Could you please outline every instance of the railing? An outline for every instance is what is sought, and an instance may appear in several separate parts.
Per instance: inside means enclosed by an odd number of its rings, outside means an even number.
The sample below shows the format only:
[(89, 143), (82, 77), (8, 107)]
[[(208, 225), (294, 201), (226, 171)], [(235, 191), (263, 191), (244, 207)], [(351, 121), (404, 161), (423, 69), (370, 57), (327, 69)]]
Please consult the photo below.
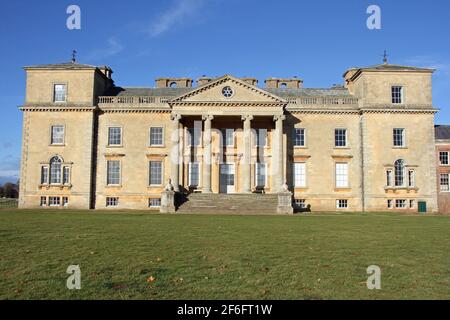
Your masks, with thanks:
[(18, 206), (18, 199), (6, 199), (0, 198), (0, 209), (6, 209), (17, 208)]
[(170, 97), (165, 97), (145, 96), (101, 96), (97, 99), (99, 104), (114, 104), (114, 105), (118, 104), (137, 105), (160, 104), (165, 104), (169, 101)]
[[(98, 104), (123, 105), (140, 105), (163, 104), (167, 104), (171, 97), (140, 96), (102, 96), (98, 98)], [(289, 104), (294, 105), (358, 105), (358, 99), (351, 97), (295, 97), (293, 98), (287, 98)]]
[(358, 100), (357, 98), (347, 97), (296, 97), (294, 98), (287, 98), (289, 104), (300, 105), (356, 105), (358, 104)]

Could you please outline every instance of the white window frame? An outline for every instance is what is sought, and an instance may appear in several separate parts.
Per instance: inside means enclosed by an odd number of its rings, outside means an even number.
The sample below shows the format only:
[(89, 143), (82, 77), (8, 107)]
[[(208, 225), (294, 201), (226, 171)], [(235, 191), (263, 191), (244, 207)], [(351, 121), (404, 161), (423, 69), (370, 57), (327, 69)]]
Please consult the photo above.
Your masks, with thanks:
[(119, 205), (119, 197), (106, 197), (105, 202), (106, 207), (109, 208), (118, 207)]
[(411, 209), (415, 209), (416, 207), (416, 200), (414, 199), (410, 199), (409, 202), (409, 208)]
[[(392, 104), (400, 105), (404, 104), (404, 86), (400, 85), (392, 85), (391, 88), (391, 100)], [(400, 91), (396, 93), (393, 90), (397, 88), (400, 88)], [(401, 100), (400, 101), (400, 102), (397, 101)], [(399, 97), (398, 95), (399, 93)]]
[[(293, 175), (294, 187), (297, 188), (306, 188), (307, 186), (307, 167), (306, 162), (295, 162), (294, 165)], [(297, 172), (298, 169), (301, 172)]]
[(394, 186), (394, 170), (390, 169), (386, 170), (386, 182), (388, 187), (390, 187)]
[[(441, 166), (449, 166), (450, 164), (450, 152), (446, 151), (439, 151), (439, 162)], [(447, 163), (446, 164), (441, 161), (442, 159), (441, 155), (443, 154), (446, 154)]]
[[(159, 187), (163, 185), (164, 181), (164, 162), (161, 160), (150, 160), (148, 163), (148, 182), (149, 186), (154, 187)], [(156, 184), (152, 184), (152, 180), (151, 163), (160, 163), (161, 165), (161, 171), (160, 173), (161, 179), (160, 183)]]
[[(107, 132), (107, 146), (110, 147), (122, 147), (123, 145), (123, 128), (120, 126), (109, 126)], [(111, 144), (111, 129), (119, 129), (120, 135), (120, 142), (117, 144)]]
[[(69, 166), (64, 166), (63, 164), (62, 169), (62, 184), (65, 185), (69, 185), (71, 182), (71, 170)], [(67, 169), (67, 174), (66, 172)]]
[(57, 207), (61, 206), (61, 198), (56, 196), (52, 196), (48, 197), (48, 206), (51, 207)]
[(388, 199), (387, 201), (387, 205), (388, 209), (393, 209), (394, 207), (394, 201), (392, 199)]
[[(407, 181), (407, 177), (405, 177), (406, 173), (406, 170), (405, 161), (401, 159), (398, 159), (394, 164), (394, 183), (395, 187), (405, 187)], [(401, 171), (398, 170), (397, 163), (401, 164)], [(398, 183), (400, 180), (401, 178), (402, 184)]]
[(61, 202), (63, 207), (68, 207), (69, 203), (69, 198), (67, 196), (63, 196), (62, 198), (62, 202)]
[[(55, 146), (63, 146), (65, 143), (65, 125), (56, 124), (50, 126), (50, 145)], [(62, 138), (61, 136), (62, 141), (60, 142), (55, 142), (55, 134), (54, 129), (58, 129), (57, 128), (63, 129), (59, 132), (62, 132)]]
[[(54, 83), (53, 86), (53, 103), (65, 103), (67, 102), (68, 92), (68, 87), (67, 83)], [(57, 94), (56, 87), (58, 86), (63, 86), (64, 88), (64, 99), (62, 100), (57, 100)]]
[(410, 169), (408, 171), (408, 187), (413, 188), (416, 186), (415, 171), (416, 170)]
[[(55, 156), (51, 158), (49, 163), (48, 182), (49, 185), (60, 185), (62, 184), (63, 174), (62, 172), (63, 168), (63, 164), (64, 162), (62, 158), (58, 156)], [(59, 168), (59, 170), (57, 170), (53, 173), (57, 174), (55, 178), (59, 178), (59, 181), (53, 181), (52, 164), (53, 163), (54, 163), (58, 164)], [(57, 161), (52, 161), (55, 159), (57, 159)], [(59, 176), (58, 174), (59, 171)]]
[[(109, 186), (119, 186), (121, 185), (122, 177), (122, 164), (120, 160), (107, 160), (106, 163), (106, 185)], [(110, 183), (110, 179), (109, 174), (110, 174), (109, 163), (114, 163), (118, 163), (119, 168), (118, 177), (118, 183)]]
[[(394, 148), (405, 148), (406, 146), (406, 129), (404, 128), (394, 128), (393, 131), (393, 144)], [(395, 139), (399, 136), (396, 133), (397, 130), (401, 130), (401, 145), (397, 145), (396, 142), (399, 141)]]
[[(267, 184), (268, 177), (267, 175), (268, 171), (268, 167), (267, 163), (263, 162), (258, 162), (256, 163), (255, 164), (255, 187), (258, 188), (266, 188), (268, 183)], [(260, 171), (260, 165), (264, 165), (264, 185), (259, 185), (259, 181)]]
[[(440, 192), (445, 193), (449, 193), (450, 191), (450, 174), (446, 173), (444, 174), (440, 174), (439, 178)], [(442, 184), (444, 176), (447, 183), (446, 184)]]
[(407, 203), (406, 199), (396, 199), (395, 202), (395, 208), (398, 209), (407, 209)]
[[(161, 206), (161, 198), (149, 198), (148, 203), (148, 207), (151, 208), (160, 208)], [(155, 204), (151, 202), (153, 201), (157, 201), (160, 203), (156, 205)]]
[[(165, 138), (165, 131), (163, 126), (151, 126), (149, 130), (149, 139), (150, 139), (149, 143), (150, 147), (164, 147), (165, 143), (164, 144)], [(161, 129), (161, 142), (160, 144), (156, 144), (152, 143), (152, 129)]]
[[(193, 127), (187, 127), (186, 130), (186, 146), (192, 148), (197, 148), (202, 146), (202, 132), (201, 128), (196, 128), (195, 126)], [(198, 143), (199, 144), (195, 145), (196, 140), (195, 139), (195, 133), (198, 132)], [(192, 133), (191, 135), (191, 131), (192, 129)]]
[[(201, 167), (199, 162), (197, 161), (193, 161), (195, 162), (189, 162), (188, 165), (188, 179), (189, 187), (197, 187), (197, 188), (201, 186)], [(195, 164), (196, 164), (198, 168), (197, 172), (198, 176), (197, 181), (198, 179), (198, 183), (197, 185), (193, 185), (192, 180), (192, 165)]]
[(41, 196), (40, 199), (40, 207), (47, 207), (47, 197), (45, 196)]
[[(260, 148), (264, 148), (268, 146), (268, 133), (269, 131), (265, 128), (258, 128), (256, 129), (255, 130), (255, 146)], [(262, 136), (264, 140), (264, 144), (261, 144), (261, 138)], [(262, 132), (265, 132), (265, 135), (261, 135)]]
[(336, 202), (336, 209), (340, 210), (344, 210), (349, 208), (349, 206), (348, 199), (337, 199)]
[[(294, 128), (293, 131), (294, 131), (293, 136), (293, 144), (295, 148), (305, 148), (306, 146), (306, 129), (304, 128)], [(303, 144), (297, 144), (297, 130), (302, 131), (303, 139)]]
[[(335, 148), (348, 148), (349, 143), (348, 142), (348, 130), (345, 128), (336, 128), (334, 131), (334, 136), (335, 144), (334, 142)], [(345, 133), (344, 140), (345, 138), (345, 145), (342, 146), (338, 145), (337, 132), (340, 131), (344, 131)]]
[(294, 199), (294, 205), (298, 208), (302, 209), (306, 209), (307, 208), (306, 199)]
[[(349, 163), (347, 162), (336, 162), (335, 165), (335, 187), (339, 189), (345, 189), (350, 187), (349, 180)], [(338, 168), (341, 167), (343, 168)]]
[[(224, 141), (224, 146), (227, 147), (231, 148), (235, 147), (235, 129), (229, 128), (225, 128), (227, 129), (224, 129), (223, 137)], [(230, 142), (227, 140), (231, 137), (228, 135), (231, 135), (232, 144), (227, 143)]]
[(41, 176), (40, 181), (41, 179), (41, 185), (48, 185), (49, 183), (49, 165), (44, 165), (46, 166), (41, 166)]

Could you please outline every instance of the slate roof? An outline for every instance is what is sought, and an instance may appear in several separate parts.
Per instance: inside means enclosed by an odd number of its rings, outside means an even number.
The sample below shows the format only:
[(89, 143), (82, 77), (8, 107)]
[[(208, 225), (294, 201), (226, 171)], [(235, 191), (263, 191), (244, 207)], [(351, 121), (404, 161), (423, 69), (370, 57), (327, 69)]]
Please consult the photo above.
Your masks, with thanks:
[(450, 125), (435, 125), (435, 139), (438, 140), (450, 140)]
[(107, 92), (104, 96), (145, 96), (168, 97), (176, 97), (184, 94), (195, 89), (196, 88), (155, 88), (133, 87), (114, 87)]
[[(147, 96), (170, 97), (177, 97), (196, 89), (197, 88), (149, 88), (127, 87), (115, 87), (105, 94), (105, 96)], [(279, 88), (261, 88), (264, 90), (272, 94), (282, 98), (289, 97), (304, 97), (308, 96), (313, 97), (321, 97), (325, 96), (336, 97), (352, 97), (346, 88), (324, 88), (320, 89), (304, 88), (299, 89)]]
[(66, 63), (48, 64), (44, 64), (24, 67), (24, 69), (28, 69), (30, 68), (37, 69), (72, 69), (70, 70), (79, 69), (96, 69), (97, 67), (92, 65), (76, 63), (68, 62), (64, 62)]
[(435, 69), (410, 66), (406, 66), (393, 64), (383, 63), (384, 64), (380, 64), (367, 67), (355, 67), (348, 69), (344, 74), (344, 78), (348, 72), (353, 71), (407, 71), (411, 71), (428, 72), (432, 72), (436, 71)]

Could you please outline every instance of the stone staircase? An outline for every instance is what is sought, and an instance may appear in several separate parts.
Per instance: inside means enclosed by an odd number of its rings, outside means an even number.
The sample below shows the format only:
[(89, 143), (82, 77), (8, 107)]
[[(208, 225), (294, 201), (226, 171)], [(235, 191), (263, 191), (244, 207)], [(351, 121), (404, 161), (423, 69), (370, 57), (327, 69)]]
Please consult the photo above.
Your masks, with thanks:
[(277, 214), (278, 195), (274, 194), (209, 194), (193, 193), (180, 200), (177, 206), (178, 208), (177, 213), (197, 213), (220, 214)]

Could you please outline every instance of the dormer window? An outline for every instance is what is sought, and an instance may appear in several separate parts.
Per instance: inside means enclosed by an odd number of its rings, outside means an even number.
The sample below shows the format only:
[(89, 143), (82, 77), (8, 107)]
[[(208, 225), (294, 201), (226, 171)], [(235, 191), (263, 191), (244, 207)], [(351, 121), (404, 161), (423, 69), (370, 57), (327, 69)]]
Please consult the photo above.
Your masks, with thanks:
[(67, 86), (64, 84), (55, 84), (54, 87), (54, 102), (57, 103), (66, 102), (67, 94)]
[(403, 87), (401, 86), (392, 86), (392, 90), (391, 88), (392, 94), (392, 103), (395, 104), (402, 104), (404, 99), (403, 98)]

